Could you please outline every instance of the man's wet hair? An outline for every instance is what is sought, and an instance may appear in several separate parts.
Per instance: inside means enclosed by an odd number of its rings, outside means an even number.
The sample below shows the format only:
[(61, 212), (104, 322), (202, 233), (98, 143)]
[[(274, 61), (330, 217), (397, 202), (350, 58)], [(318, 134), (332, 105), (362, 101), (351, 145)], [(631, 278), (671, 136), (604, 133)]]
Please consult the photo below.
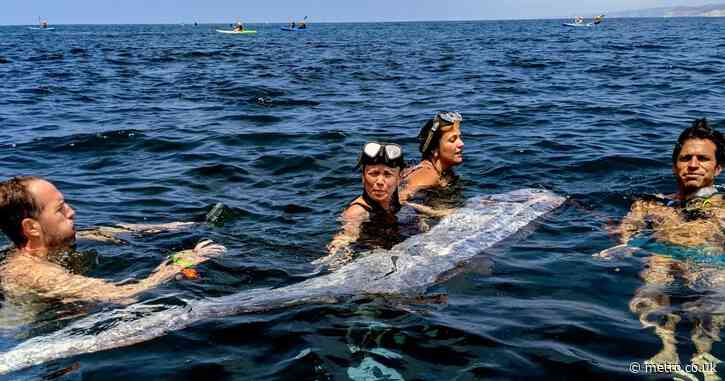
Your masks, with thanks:
[(0, 228), (8, 237), (16, 247), (21, 247), (27, 243), (27, 239), (24, 235), (22, 229), (22, 221), (26, 218), (37, 218), (41, 211), (40, 207), (28, 188), (30, 183), (37, 180), (42, 180), (42, 178), (33, 176), (17, 176), (6, 181), (0, 182)]
[(681, 133), (673, 150), (672, 157), (673, 163), (677, 162), (681, 150), (687, 140), (696, 139), (709, 140), (715, 144), (716, 148), (716, 161), (718, 166), (725, 167), (725, 139), (722, 133), (710, 127), (705, 117), (701, 119), (696, 119), (689, 128), (686, 129)]

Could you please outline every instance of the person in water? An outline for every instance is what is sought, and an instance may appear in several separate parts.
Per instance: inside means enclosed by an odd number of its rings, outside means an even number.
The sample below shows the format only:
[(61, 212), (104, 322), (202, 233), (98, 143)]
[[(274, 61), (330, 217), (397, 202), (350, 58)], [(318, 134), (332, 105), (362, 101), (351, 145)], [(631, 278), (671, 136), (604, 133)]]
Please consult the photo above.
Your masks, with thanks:
[(327, 264), (334, 268), (350, 259), (351, 253), (348, 249), (349, 245), (358, 240), (368, 227), (376, 228), (397, 226), (397, 214), (401, 207), (398, 194), (398, 189), (401, 171), (405, 166), (402, 148), (397, 144), (370, 142), (364, 145), (358, 161), (358, 166), (361, 170), (363, 189), (362, 194), (350, 203), (340, 217), (343, 229), (335, 236), (327, 247), (328, 255), (315, 262), (319, 264)]
[(603, 15), (598, 15), (594, 17), (593, 21), (595, 25), (596, 25), (600, 24), (603, 20), (604, 19), (604, 15), (602, 14)]
[[(715, 178), (720, 174), (725, 163), (725, 140), (722, 134), (710, 127), (705, 119), (698, 119), (680, 134), (672, 154), (673, 172), (677, 182), (677, 194), (666, 196), (658, 196), (636, 201), (620, 225), (621, 243), (627, 245), (643, 231), (651, 232), (654, 242), (665, 244), (661, 247), (689, 248), (702, 255), (723, 256), (725, 245), (725, 199), (715, 186)], [(713, 341), (720, 341), (719, 331), (725, 324), (725, 315), (721, 312), (725, 299), (722, 289), (725, 285), (725, 270), (704, 266), (691, 258), (681, 258), (677, 256), (654, 254), (647, 258), (647, 268), (640, 274), (645, 284), (638, 289), (629, 304), (631, 311), (639, 316), (644, 327), (654, 327), (663, 345), (662, 350), (648, 361), (652, 363), (680, 364), (676, 347), (675, 328), (681, 318), (670, 306), (669, 296), (665, 292), (677, 279), (695, 291), (699, 290), (706, 296), (693, 303), (686, 303), (683, 307), (695, 320), (692, 339), (697, 351), (691, 362), (703, 370), (705, 365), (713, 366), (721, 361), (710, 354)], [(716, 374), (704, 371), (706, 380), (719, 380)], [(610, 255), (605, 251), (599, 254), (605, 258)]]
[[(16, 177), (0, 183), (0, 228), (14, 244), (0, 267), (0, 284), (6, 297), (22, 297), (26, 295), (34, 295), (42, 299), (59, 300), (63, 302), (87, 301), (104, 302), (130, 302), (135, 295), (171, 279), (188, 268), (220, 254), (225, 250), (223, 246), (214, 244), (207, 240), (201, 242), (192, 250), (183, 251), (174, 255), (171, 260), (159, 264), (150, 276), (135, 283), (118, 285), (99, 279), (77, 275), (52, 261), (54, 257), (73, 248), (76, 242), (75, 211), (65, 200), (61, 192), (50, 182), (41, 177)], [(181, 224), (162, 225), (127, 225), (117, 228), (108, 228), (102, 231), (91, 231), (81, 237), (103, 240), (118, 232), (165, 230), (177, 227)]]
[(463, 162), (463, 153), (464, 143), (462, 139), (460, 127), (462, 116), (456, 112), (439, 112), (421, 128), (418, 136), (419, 150), (422, 155), (422, 161), (417, 165), (403, 172), (403, 183), (400, 195), (401, 202), (407, 201), (421, 191), (433, 188), (445, 188), (455, 181), (455, 176), (452, 169)]

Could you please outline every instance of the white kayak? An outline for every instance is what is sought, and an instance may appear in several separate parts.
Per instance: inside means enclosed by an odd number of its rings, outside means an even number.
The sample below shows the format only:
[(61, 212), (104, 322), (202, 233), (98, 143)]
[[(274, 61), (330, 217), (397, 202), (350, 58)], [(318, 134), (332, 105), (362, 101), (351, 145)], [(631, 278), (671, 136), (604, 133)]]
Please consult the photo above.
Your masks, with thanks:
[(217, 32), (227, 34), (255, 34), (258, 32), (255, 30), (246, 30), (242, 31), (226, 30), (216, 30)]
[(55, 28), (53, 27), (42, 28), (40, 27), (29, 27), (29, 29), (34, 30), (39, 30), (48, 31), (55, 30)]
[(572, 23), (564, 23), (561, 25), (568, 27), (591, 27), (595, 25), (591, 23), (585, 23), (587, 24), (581, 23), (582, 24)]

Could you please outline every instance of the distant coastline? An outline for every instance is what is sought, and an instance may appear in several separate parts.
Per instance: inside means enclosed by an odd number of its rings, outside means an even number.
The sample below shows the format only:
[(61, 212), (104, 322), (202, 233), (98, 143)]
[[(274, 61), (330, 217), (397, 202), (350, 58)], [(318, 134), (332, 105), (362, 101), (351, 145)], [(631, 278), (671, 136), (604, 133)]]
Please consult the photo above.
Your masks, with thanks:
[(612, 12), (606, 15), (612, 17), (725, 17), (725, 4), (710, 4), (712, 5), (694, 6), (688, 6), (666, 7), (652, 8), (637, 10), (630, 10), (618, 12)]

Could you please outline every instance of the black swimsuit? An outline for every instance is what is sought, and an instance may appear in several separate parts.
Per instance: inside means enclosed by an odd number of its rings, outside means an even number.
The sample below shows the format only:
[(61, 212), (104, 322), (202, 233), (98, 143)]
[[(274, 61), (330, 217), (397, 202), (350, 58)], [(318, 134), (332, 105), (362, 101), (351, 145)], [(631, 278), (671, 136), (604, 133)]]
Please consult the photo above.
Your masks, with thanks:
[(397, 213), (401, 208), (399, 201), (397, 189), (393, 196), (392, 205), (392, 210), (386, 210), (364, 192), (361, 196), (364, 202), (356, 201), (351, 202), (349, 206), (357, 205), (363, 208), (369, 213), (369, 220), (362, 223), (358, 242), (370, 247), (381, 247), (387, 249), (402, 241), (397, 218)]

